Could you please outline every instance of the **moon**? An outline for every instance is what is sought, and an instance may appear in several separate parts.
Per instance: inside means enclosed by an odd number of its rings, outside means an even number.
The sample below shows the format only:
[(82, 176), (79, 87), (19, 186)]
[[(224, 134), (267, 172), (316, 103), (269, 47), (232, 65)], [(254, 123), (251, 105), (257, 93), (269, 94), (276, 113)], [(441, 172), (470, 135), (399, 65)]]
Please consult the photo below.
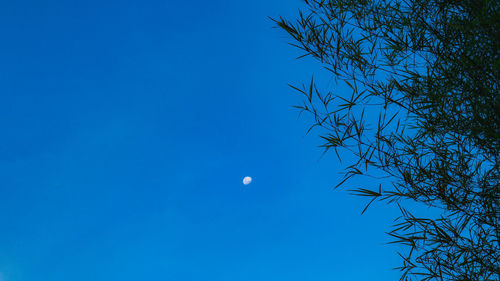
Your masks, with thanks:
[(252, 178), (248, 176), (247, 176), (243, 178), (243, 184), (246, 185), (250, 184), (252, 182)]

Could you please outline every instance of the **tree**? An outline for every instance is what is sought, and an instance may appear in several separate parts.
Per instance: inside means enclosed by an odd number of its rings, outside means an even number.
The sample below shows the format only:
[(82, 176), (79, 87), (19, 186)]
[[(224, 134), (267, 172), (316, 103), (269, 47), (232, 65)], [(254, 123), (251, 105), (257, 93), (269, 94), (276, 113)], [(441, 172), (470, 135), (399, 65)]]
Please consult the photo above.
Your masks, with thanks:
[[(304, 51), (304, 56), (310, 56), (319, 61), (336, 80), (349, 86), (352, 92), (346, 94), (320, 89), (313, 79), (306, 86), (291, 86), (305, 96), (303, 104), (295, 107), (310, 114), (314, 120), (310, 129), (319, 129), (325, 151), (333, 150), (341, 160), (339, 152), (352, 154), (358, 160), (345, 167), (344, 178), (338, 186), (345, 185), (351, 177), (368, 176), (381, 181), (370, 187), (355, 187), (351, 192), (371, 199), (364, 211), (374, 201), (383, 201), (400, 206), (401, 215), (389, 233), (395, 243), (406, 245), (406, 250), (402, 252), (401, 280), (499, 280), (500, 268), (499, 190), (500, 162), (500, 0), (309, 0), (296, 19), (274, 19), (278, 26), (290, 35), (294, 45)], [(408, 210), (404, 203), (414, 201), (439, 211), (440, 215), (420, 217)]]

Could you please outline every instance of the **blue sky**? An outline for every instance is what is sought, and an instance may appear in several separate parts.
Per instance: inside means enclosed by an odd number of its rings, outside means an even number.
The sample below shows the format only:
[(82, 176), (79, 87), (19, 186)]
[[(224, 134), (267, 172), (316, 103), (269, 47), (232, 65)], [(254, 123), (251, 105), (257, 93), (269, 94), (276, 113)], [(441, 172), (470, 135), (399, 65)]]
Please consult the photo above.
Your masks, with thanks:
[[(0, 1), (0, 206), (0, 281), (159, 280), (179, 281), (314, 280), (397, 280), (398, 272), (392, 270), (399, 261), (385, 234), (397, 212), (378, 204), (360, 217), (365, 201), (333, 188), (340, 178), (341, 166), (334, 155), (321, 156), (320, 141), (313, 133), (305, 137), (309, 119), (299, 117), (291, 107), (301, 99), (287, 84), (307, 81), (313, 74), (321, 76), (319, 65), (306, 59), (296, 60), (300, 53), (287, 44), (288, 39), (282, 31), (274, 28), (268, 16), (295, 16), (303, 2), (270, 0), (240, 1), (27, 1)], [(244, 176), (253, 176), (253, 182), (245, 187), (241, 182)], [(331, 80), (324, 79), (324, 86), (332, 86)]]

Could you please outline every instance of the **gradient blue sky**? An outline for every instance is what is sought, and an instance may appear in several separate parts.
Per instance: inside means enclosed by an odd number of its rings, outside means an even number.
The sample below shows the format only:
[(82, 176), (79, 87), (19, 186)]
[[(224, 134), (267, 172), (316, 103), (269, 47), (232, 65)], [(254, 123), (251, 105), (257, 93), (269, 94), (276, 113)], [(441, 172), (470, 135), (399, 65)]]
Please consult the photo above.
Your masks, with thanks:
[[(308, 80), (312, 74), (318, 75), (319, 66), (312, 61), (295, 59), (300, 53), (287, 44), (288, 40), (283, 32), (274, 28), (268, 16), (295, 16), (302, 2), (298, 0), (210, 1), (56, 1), (0, 1), (0, 281), (158, 280), (193, 281), (398, 280), (398, 272), (392, 270), (399, 261), (385, 234), (397, 212), (379, 204), (360, 217), (365, 201), (331, 189), (340, 179), (341, 166), (334, 155), (321, 156), (320, 141), (314, 134), (304, 136), (309, 123), (307, 118), (298, 119), (293, 107), (301, 98), (286, 84)], [(245, 188), (241, 182), (247, 174), (255, 180)]]

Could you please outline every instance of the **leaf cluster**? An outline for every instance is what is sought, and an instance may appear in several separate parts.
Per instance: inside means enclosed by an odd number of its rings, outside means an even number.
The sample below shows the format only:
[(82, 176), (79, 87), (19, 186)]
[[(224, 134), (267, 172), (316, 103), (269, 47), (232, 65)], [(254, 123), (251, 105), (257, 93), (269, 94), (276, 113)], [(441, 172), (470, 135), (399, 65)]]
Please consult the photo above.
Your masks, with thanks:
[[(369, 197), (371, 201), (363, 211), (374, 201), (383, 201), (400, 206), (401, 214), (390, 233), (396, 243), (408, 246), (408, 251), (402, 253), (401, 280), (499, 280), (500, 268), (500, 182), (500, 1), (490, 0), (306, 0), (307, 7), (293, 21), (283, 18), (275, 19), (276, 24), (291, 36), (293, 45), (320, 62), (333, 77), (351, 89), (350, 94), (319, 90), (313, 78), (307, 85), (291, 87), (305, 96), (304, 103), (295, 107), (312, 115), (314, 124), (308, 129), (319, 128), (325, 151), (334, 150), (340, 161), (340, 148), (349, 152), (358, 159), (346, 167), (344, 178), (337, 186), (344, 185), (353, 176), (366, 176), (381, 180), (376, 186), (351, 189), (353, 194)], [(405, 198), (442, 211), (438, 218), (418, 217), (402, 206)]]

